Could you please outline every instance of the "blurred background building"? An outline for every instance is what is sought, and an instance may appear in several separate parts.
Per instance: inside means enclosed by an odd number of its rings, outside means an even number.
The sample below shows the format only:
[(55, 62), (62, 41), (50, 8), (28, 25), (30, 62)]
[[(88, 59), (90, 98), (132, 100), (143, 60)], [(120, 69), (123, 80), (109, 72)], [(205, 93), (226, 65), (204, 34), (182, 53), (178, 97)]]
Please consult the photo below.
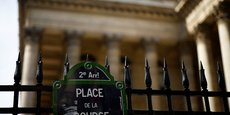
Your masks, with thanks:
[[(220, 90), (218, 88), (216, 73), (216, 63), (217, 61), (223, 65), (226, 83), (230, 83), (230, 74), (228, 70), (230, 67), (230, 41), (229, 18), (229, 11), (230, 5), (228, 0), (19, 0), (20, 53), (22, 52), (23, 61), (22, 84), (35, 84), (36, 67), (39, 51), (42, 55), (43, 59), (44, 84), (51, 85), (54, 80), (59, 80), (63, 78), (63, 67), (66, 54), (68, 54), (71, 66), (76, 64), (85, 59), (86, 55), (89, 54), (89, 59), (103, 65), (106, 56), (108, 56), (111, 67), (111, 73), (116, 80), (123, 80), (123, 73), (124, 57), (128, 56), (132, 77), (132, 88), (145, 88), (144, 81), (144, 59), (148, 58), (151, 69), (151, 75), (153, 83), (152, 89), (162, 89), (162, 75), (163, 59), (166, 58), (168, 65), (172, 89), (182, 90), (181, 75), (180, 71), (182, 59), (186, 66), (190, 82), (190, 90), (200, 90), (199, 79), (199, 60), (203, 63), (208, 83), (208, 89), (212, 91)], [(166, 98), (153, 96), (154, 110), (167, 110)], [(137, 95), (133, 97), (133, 108), (146, 109), (146, 102), (144, 101), (146, 97)], [(179, 97), (173, 97), (173, 110), (182, 110), (186, 109), (184, 98)], [(33, 94), (21, 94), (21, 106), (35, 106), (34, 101), (27, 101), (33, 97), (36, 98)], [(210, 98), (211, 111), (223, 111), (219, 98)], [(193, 110), (198, 111), (203, 111), (202, 99), (198, 97), (192, 97), (193, 106)], [(42, 93), (42, 106), (51, 106), (51, 94)], [(225, 87), (230, 91), (230, 84)]]

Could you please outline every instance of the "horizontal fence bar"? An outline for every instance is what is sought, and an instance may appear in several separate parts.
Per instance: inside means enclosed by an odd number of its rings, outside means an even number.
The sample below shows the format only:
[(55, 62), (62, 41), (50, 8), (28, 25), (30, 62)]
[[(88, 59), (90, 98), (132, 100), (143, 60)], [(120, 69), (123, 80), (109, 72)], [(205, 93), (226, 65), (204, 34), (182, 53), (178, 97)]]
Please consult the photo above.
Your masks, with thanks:
[[(135, 110), (133, 111), (135, 115), (148, 115), (148, 111), (142, 110)], [(190, 112), (188, 111), (173, 111), (173, 114), (176, 115), (186, 115)], [(155, 111), (154, 110), (153, 115), (168, 115), (168, 111)], [(202, 115), (200, 114), (205, 115), (210, 115), (210, 113), (208, 113), (201, 111), (195, 111), (191, 114), (194, 115)], [(211, 115), (229, 115), (229, 113), (219, 112), (212, 112)]]
[[(12, 108), (0, 108), (0, 113), (16, 113), (14, 112), (19, 113), (36, 113), (37, 112), (37, 108), (36, 107), (32, 108), (28, 108), (24, 107), (22, 108), (16, 108), (18, 109)], [(52, 113), (53, 111), (53, 109), (51, 108), (40, 108), (39, 111), (41, 113)]]
[[(151, 93), (151, 95), (167, 95), (170, 91), (170, 95), (176, 95), (183, 96), (187, 95), (192, 96), (203, 96), (204, 94), (203, 92), (201, 91), (192, 91), (186, 92), (182, 90), (173, 90), (169, 91), (163, 90), (153, 90), (149, 91), (144, 89), (145, 90), (139, 89), (132, 89), (131, 92), (132, 94), (143, 95), (147, 95), (145, 94)], [(219, 97), (225, 96), (230, 97), (230, 92), (213, 91), (212, 91), (208, 91), (210, 92), (207, 92), (207, 94), (205, 94), (206, 95), (210, 97), (218, 96)]]
[(39, 90), (47, 92), (52, 92), (52, 86), (45, 86), (47, 85), (42, 86), (30, 85), (23, 85), (19, 86), (9, 85), (0, 85), (0, 91), (8, 91), (6, 92), (11, 91), (38, 91)]
[[(17, 90), (20, 91), (36, 91), (41, 88), (42, 91), (51, 92), (52, 92), (52, 86), (38, 86), (30, 85), (16, 86), (18, 87), (11, 85), (0, 85), (0, 91), (6, 91), (8, 92)], [(162, 90), (153, 90), (137, 89), (132, 89), (131, 92), (133, 94), (141, 95), (145, 94), (143, 95), (150, 93), (152, 95), (165, 95), (169, 92), (168, 91)], [(182, 90), (171, 90), (170, 93), (170, 95), (179, 95), (184, 96), (188, 94), (188, 95), (193, 96), (202, 96), (204, 95), (203, 92), (199, 91), (192, 91), (186, 92)], [(208, 91), (207, 94), (207, 96), (211, 97), (214, 96), (219, 96), (217, 97), (225, 96), (230, 97), (230, 92), (213, 91)]]

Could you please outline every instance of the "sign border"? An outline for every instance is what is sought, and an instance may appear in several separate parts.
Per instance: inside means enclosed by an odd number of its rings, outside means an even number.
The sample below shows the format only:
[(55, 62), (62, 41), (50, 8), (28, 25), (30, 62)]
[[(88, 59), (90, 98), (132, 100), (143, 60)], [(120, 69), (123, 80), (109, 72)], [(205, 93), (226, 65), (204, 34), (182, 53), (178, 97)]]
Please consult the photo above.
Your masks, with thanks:
[[(53, 84), (53, 91), (52, 95), (53, 99), (52, 98), (53, 113), (54, 115), (58, 115), (57, 106), (57, 92), (60, 87), (64, 85), (78, 85), (91, 84), (100, 85), (115, 86), (118, 90), (119, 88), (122, 100), (121, 105), (122, 108), (121, 108), (123, 115), (127, 115), (126, 98), (125, 87), (124, 82), (120, 81), (114, 81), (114, 79), (112, 75), (107, 71), (107, 69), (100, 65), (94, 62), (85, 61), (75, 65), (76, 66), (73, 66), (67, 74), (68, 75), (64, 76), (64, 80), (54, 81)], [(70, 79), (70, 78), (79, 68), (84, 67), (86, 68), (91, 66), (94, 67), (96, 67), (101, 70), (105, 74), (108, 79), (108, 80), (90, 79)]]

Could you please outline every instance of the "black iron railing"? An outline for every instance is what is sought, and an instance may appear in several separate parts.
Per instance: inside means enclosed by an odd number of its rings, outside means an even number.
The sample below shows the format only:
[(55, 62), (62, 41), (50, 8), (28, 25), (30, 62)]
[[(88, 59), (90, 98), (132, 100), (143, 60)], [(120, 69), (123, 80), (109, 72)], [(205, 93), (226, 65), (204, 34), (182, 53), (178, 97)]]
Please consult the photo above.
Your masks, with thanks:
[[(127, 58), (125, 58), (124, 75), (124, 79), (126, 88), (127, 100), (127, 110), (129, 115), (193, 115), (200, 114), (209, 115), (209, 114), (216, 115), (226, 115), (230, 114), (229, 109), (228, 101), (228, 97), (230, 97), (230, 92), (226, 92), (225, 83), (223, 73), (219, 64), (218, 63), (218, 68), (217, 72), (219, 85), (221, 91), (207, 91), (207, 82), (205, 76), (203, 67), (201, 62), (200, 75), (200, 85), (202, 89), (201, 91), (190, 91), (189, 86), (189, 81), (187, 76), (186, 69), (184, 63), (182, 63), (181, 76), (182, 74), (182, 84), (185, 90), (172, 90), (170, 87), (170, 83), (167, 65), (166, 61), (164, 61), (163, 74), (163, 83), (165, 88), (162, 90), (153, 90), (151, 87), (152, 83), (150, 75), (150, 69), (147, 59), (145, 62), (145, 79), (146, 89), (133, 89), (131, 86), (131, 77), (129, 67), (127, 63)], [(4, 107), (0, 108), (0, 114), (5, 113), (11, 114), (15, 115), (21, 113), (32, 113), (38, 115), (45, 113), (52, 113), (52, 107), (46, 108), (41, 107), (41, 97), (42, 92), (52, 92), (52, 86), (48, 86), (42, 85), (43, 78), (42, 65), (42, 58), (40, 54), (38, 63), (37, 72), (37, 85), (20, 85), (21, 77), (21, 68), (20, 53), (16, 62), (16, 70), (14, 76), (14, 85), (0, 85), (0, 92), (14, 92), (13, 107)], [(36, 107), (18, 107), (19, 97), (19, 92), (27, 92), (29, 91), (36, 92), (37, 96), (37, 101)], [(132, 104), (132, 95), (134, 94), (141, 95), (145, 95), (147, 99), (147, 104), (148, 106), (146, 110), (139, 110), (133, 109)], [(167, 100), (168, 110), (166, 111), (157, 111), (153, 110), (152, 100), (152, 96), (166, 96)], [(187, 104), (187, 111), (174, 111), (172, 105), (172, 96), (184, 96), (186, 100)], [(222, 102), (224, 107), (224, 112), (211, 112), (208, 97), (218, 97), (222, 98)], [(203, 97), (204, 103), (206, 110), (198, 112), (197, 111), (193, 111), (192, 106), (191, 97), (198, 96)], [(64, 66), (64, 75), (69, 71), (69, 67), (68, 56)], [(110, 67), (108, 63), (108, 59), (106, 58), (105, 66), (109, 72), (110, 71)]]
[[(34, 114), (39, 115), (42, 113), (52, 113), (52, 108), (42, 108), (41, 105), (41, 92), (52, 92), (52, 86), (46, 86), (42, 85), (43, 76), (42, 67), (42, 60), (41, 55), (40, 55), (38, 63), (37, 74), (37, 84), (35, 85), (22, 85), (20, 84), (21, 78), (21, 69), (20, 52), (18, 58), (18, 59), (16, 62), (16, 68), (14, 76), (14, 85), (0, 85), (0, 91), (3, 92), (13, 92), (13, 107), (4, 108), (0, 108), (0, 114), (3, 113), (10, 113), (14, 115), (16, 115), (20, 113), (36, 113)], [(18, 106), (19, 98), (19, 92), (36, 92), (37, 96), (36, 105), (36, 107), (20, 107)], [(28, 99), (28, 101), (32, 101), (30, 100)]]
[[(220, 66), (218, 63), (218, 68), (217, 72), (219, 85), (221, 91), (208, 91), (207, 88), (207, 83), (202, 63), (201, 62), (200, 75), (200, 83), (202, 90), (200, 91), (190, 91), (189, 86), (189, 81), (187, 76), (186, 69), (184, 63), (182, 63), (181, 76), (182, 74), (182, 84), (184, 88), (184, 90), (172, 90), (170, 87), (170, 83), (167, 65), (166, 61), (164, 60), (163, 74), (163, 78), (164, 90), (153, 90), (151, 87), (152, 83), (150, 75), (149, 66), (148, 62), (146, 59), (145, 68), (145, 79), (146, 89), (132, 89), (131, 86), (131, 78), (129, 70), (129, 67), (125, 61), (124, 73), (126, 88), (127, 97), (128, 103), (128, 114), (130, 115), (134, 115), (138, 114), (143, 115), (143, 114), (148, 115), (167, 115), (165, 114), (174, 115), (188, 115), (205, 114), (210, 115), (208, 114), (217, 115), (230, 114), (229, 109), (228, 101), (228, 97), (230, 97), (230, 92), (226, 92), (225, 86), (225, 82), (223, 74)], [(147, 97), (148, 110), (133, 110), (132, 105), (132, 99), (131, 99), (133, 94), (142, 95), (146, 95)], [(154, 111), (152, 106), (152, 96), (157, 96), (155, 95), (166, 96), (167, 98), (168, 111)], [(186, 100), (187, 106), (187, 111), (175, 111), (173, 110), (172, 101), (172, 96), (184, 96)], [(210, 109), (209, 101), (208, 97), (218, 97), (222, 98), (222, 102), (224, 107), (224, 112), (211, 112)], [(204, 111), (197, 112), (192, 110), (192, 106), (191, 97), (193, 97), (194, 96), (198, 96), (203, 97), (206, 110)]]

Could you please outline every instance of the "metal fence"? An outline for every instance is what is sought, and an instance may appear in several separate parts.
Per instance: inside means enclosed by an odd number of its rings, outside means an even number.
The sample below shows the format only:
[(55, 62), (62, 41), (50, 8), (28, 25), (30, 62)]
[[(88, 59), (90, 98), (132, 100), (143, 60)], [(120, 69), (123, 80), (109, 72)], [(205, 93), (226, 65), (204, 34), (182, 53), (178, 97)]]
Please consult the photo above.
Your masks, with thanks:
[[(218, 79), (219, 87), (222, 91), (208, 91), (207, 87), (207, 83), (203, 67), (201, 62), (200, 75), (200, 85), (202, 89), (201, 91), (190, 91), (189, 86), (189, 81), (187, 76), (186, 69), (184, 63), (182, 63), (181, 75), (182, 77), (182, 84), (185, 90), (172, 90), (170, 87), (170, 83), (167, 65), (164, 59), (163, 75), (163, 79), (164, 89), (158, 90), (154, 90), (151, 88), (152, 82), (150, 75), (150, 69), (147, 59), (145, 65), (145, 81), (146, 89), (133, 89), (131, 86), (131, 77), (129, 67), (127, 63), (127, 58), (125, 58), (124, 73), (124, 79), (126, 87), (127, 101), (127, 110), (129, 115), (195, 115), (199, 114), (208, 115), (212, 114), (213, 115), (230, 115), (228, 101), (228, 97), (230, 97), (230, 92), (227, 92), (225, 86), (225, 82), (222, 70), (219, 64), (218, 65), (217, 73)], [(37, 69), (37, 85), (20, 85), (21, 77), (21, 69), (20, 52), (18, 58), (16, 62), (16, 68), (14, 76), (14, 85), (0, 85), (0, 92), (13, 92), (13, 107), (4, 107), (0, 108), (0, 114), (6, 113), (16, 115), (20, 113), (30, 113), (38, 115), (45, 113), (52, 113), (52, 107), (46, 108), (41, 107), (41, 96), (42, 92), (52, 92), (52, 86), (42, 85), (43, 77), (42, 62), (42, 58), (40, 54)], [(19, 99), (19, 92), (27, 92), (29, 91), (36, 92), (37, 96), (37, 101), (36, 107), (18, 107)], [(167, 100), (168, 110), (166, 111), (157, 111), (153, 110), (152, 96), (157, 96), (155, 95), (162, 96), (166, 96)], [(133, 109), (132, 104), (132, 96), (133, 94), (146, 96), (147, 100), (147, 104), (148, 106), (146, 110), (139, 110)], [(172, 96), (184, 96), (186, 100), (187, 110), (183, 111), (174, 111), (172, 104)], [(224, 107), (224, 112), (211, 112), (209, 102), (209, 97), (218, 97), (222, 98), (222, 103)], [(193, 111), (192, 106), (191, 97), (198, 96), (203, 98), (206, 111)], [(64, 66), (64, 74), (68, 73), (69, 67), (68, 58)], [(105, 68), (110, 72), (110, 67), (108, 63), (108, 58), (106, 60)]]

